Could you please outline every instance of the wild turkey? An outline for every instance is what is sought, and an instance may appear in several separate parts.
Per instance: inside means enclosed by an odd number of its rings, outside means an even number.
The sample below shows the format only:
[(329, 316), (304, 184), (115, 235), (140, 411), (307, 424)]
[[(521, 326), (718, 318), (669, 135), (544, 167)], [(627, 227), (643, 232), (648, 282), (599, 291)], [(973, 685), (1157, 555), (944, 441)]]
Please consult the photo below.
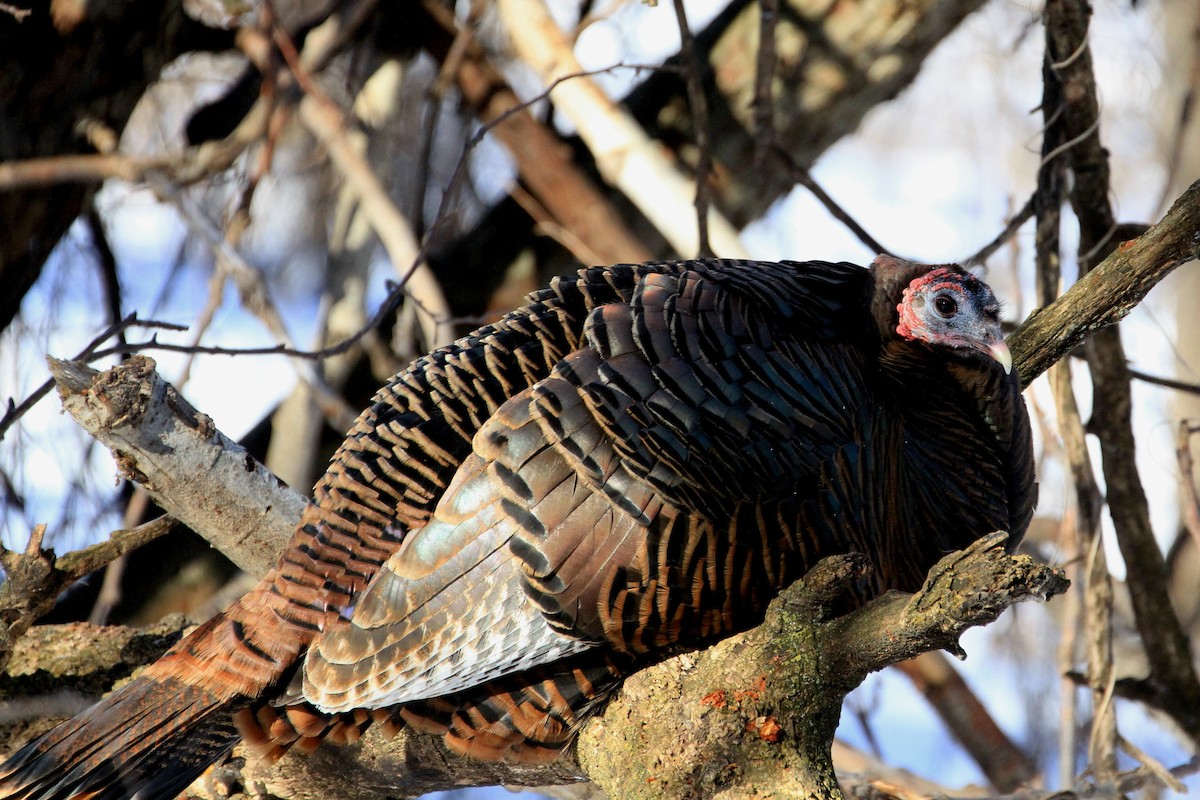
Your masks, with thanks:
[(861, 601), (887, 589), (915, 590), (938, 557), (998, 528), (1019, 540), (1032, 514), (1034, 488), (1029, 421), (1001, 334), (992, 290), (957, 266), (920, 266), (881, 255), (869, 271), (849, 264), (709, 260), (593, 268), (557, 280), (507, 317), (417, 361), (379, 392), (338, 450), (279, 565), (245, 598), (192, 633), (133, 682), (21, 750), (0, 769), (0, 797), (171, 798), (243, 736), (263, 751), (354, 738), (373, 716), (441, 735), (453, 750), (481, 758), (552, 759), (625, 674), (670, 652), (697, 646), (756, 624), (772, 596), (824, 556), (853, 550), (867, 554), (875, 570), (855, 594)]

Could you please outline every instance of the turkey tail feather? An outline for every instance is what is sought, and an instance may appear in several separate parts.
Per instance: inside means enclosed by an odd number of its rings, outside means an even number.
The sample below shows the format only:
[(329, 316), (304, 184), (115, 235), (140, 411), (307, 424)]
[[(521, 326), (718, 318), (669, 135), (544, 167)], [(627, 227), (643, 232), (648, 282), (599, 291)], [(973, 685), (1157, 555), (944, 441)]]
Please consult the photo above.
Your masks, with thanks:
[(71, 722), (57, 727), (17, 752), (4, 766), (7, 771), (0, 777), (0, 797), (16, 800), (60, 800), (80, 796), (95, 800), (135, 797), (139, 800), (174, 798), (216, 760), (233, 748), (238, 738), (228, 713), (229, 702), (201, 686), (189, 685), (172, 678), (139, 678), (113, 693)]
[[(173, 798), (216, 760), (231, 750), (239, 738), (231, 714), (275, 683), (293, 662), (308, 632), (283, 612), (289, 609), (285, 600), (271, 590), (274, 571), (240, 601), (198, 627), (137, 677), (74, 719), (67, 721), (25, 747), (0, 767), (0, 798), (7, 800), (100, 800)], [(270, 613), (277, 625), (249, 627), (245, 621)]]

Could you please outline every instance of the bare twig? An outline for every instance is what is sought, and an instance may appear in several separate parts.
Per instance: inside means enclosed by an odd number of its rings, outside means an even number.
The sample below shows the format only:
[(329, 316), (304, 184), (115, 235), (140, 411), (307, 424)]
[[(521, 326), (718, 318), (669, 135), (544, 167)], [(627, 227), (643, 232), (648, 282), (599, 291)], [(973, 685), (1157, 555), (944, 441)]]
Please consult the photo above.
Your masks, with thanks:
[(1127, 370), (1130, 378), (1155, 385), (1161, 386), (1187, 393), (1200, 395), (1200, 385), (1153, 375), (1136, 369), (1131, 368)]
[(173, 167), (181, 163), (190, 162), (198, 156), (198, 149), (192, 149), (186, 154), (169, 154), (157, 156), (139, 156), (119, 154), (99, 154), (67, 155), (12, 161), (0, 163), (0, 190), (7, 191), (23, 187), (40, 186), (68, 183), (96, 183), (112, 178), (135, 182), (139, 181), (151, 170), (174, 171)]
[[(154, 350), (172, 352), (235, 356), (258, 355), (282, 355), (297, 358), (320, 359), (344, 353), (356, 344), (396, 310), (405, 297), (405, 289), (390, 281), (386, 284), (389, 289), (389, 295), (366, 324), (352, 335), (330, 346), (318, 349), (304, 350), (282, 345), (246, 348), (239, 348), (159, 342), (156, 338), (142, 342), (131, 342), (93, 351), (85, 360), (92, 360), (116, 354), (133, 353)], [(171, 326), (176, 330), (187, 330), (186, 326)]]
[(806, 188), (823, 204), (830, 214), (841, 222), (865, 245), (875, 254), (891, 254), (891, 251), (887, 249), (872, 236), (818, 184), (807, 169), (794, 160), (790, 154), (776, 142), (772, 148), (773, 153), (789, 172), (792, 178)]
[(276, 25), (273, 29), (274, 42), (305, 95), (299, 104), (300, 119), (326, 150), (343, 177), (358, 195), (362, 211), (400, 275), (399, 285), (406, 287), (409, 297), (427, 312), (421, 324), (428, 344), (435, 347), (449, 343), (454, 338), (447, 321), (451, 315), (445, 296), (432, 272), (421, 256), (421, 249), (408, 222), (396, 207), (362, 155), (348, 138), (346, 115), (314, 81), (286, 31)]
[(22, 22), (33, 13), (31, 9), (21, 8), (6, 2), (0, 2), (0, 13), (5, 13), (11, 15), (18, 22)]
[(1001, 232), (990, 242), (978, 251), (961, 262), (965, 266), (972, 266), (981, 265), (1006, 243), (1013, 238), (1022, 225), (1034, 216), (1035, 210), (1035, 197), (1030, 197), (1018, 212), (1011, 217)]
[(517, 184), (510, 189), (510, 195), (535, 223), (537, 232), (548, 236), (557, 242), (578, 261), (583, 264), (596, 264), (603, 263), (602, 257), (588, 246), (586, 242), (572, 230), (560, 225), (550, 212), (530, 193)]
[[(1099, 713), (1101, 692), (1109, 686), (1112, 673), (1112, 586), (1103, 551), (1100, 547), (1099, 524), (1103, 502), (1096, 480), (1074, 391), (1069, 360), (1065, 359), (1051, 368), (1051, 384), (1063, 447), (1071, 476), (1075, 502), (1074, 529), (1070, 538), (1074, 545), (1075, 562), (1087, 552), (1084, 566), (1073, 567), (1071, 571), (1083, 577), (1082, 620), (1067, 618), (1064, 625), (1071, 626), (1082, 623), (1088, 667), (1088, 682), (1093, 694), (1092, 734), (1089, 740), (1093, 759), (1101, 773), (1110, 774), (1115, 767), (1104, 754), (1112, 755), (1116, 734), (1115, 719), (1110, 706), (1108, 715)], [(1063, 747), (1062, 778), (1065, 786), (1074, 780), (1075, 752)], [(1074, 693), (1067, 684), (1064, 689), (1063, 705), (1074, 707)], [(1073, 726), (1069, 731), (1065, 726), (1060, 733), (1073, 743), (1075, 736)]]
[[(122, 597), (121, 581), (128, 561), (128, 552), (124, 552), (105, 565), (102, 584), (88, 617), (88, 623), (102, 625), (107, 624), (109, 616)], [(136, 527), (139, 521), (145, 517), (150, 504), (149, 495), (144, 488), (139, 486), (134, 488), (125, 507), (122, 518), (123, 528), (128, 529)]]
[(698, 53), (685, 11), (683, 0), (674, 0), (674, 8), (681, 39), (681, 58), (688, 65), (685, 81), (697, 149), (695, 207), (696, 211), (698, 243), (696, 254), (700, 259), (714, 256), (708, 235), (708, 212), (711, 204), (710, 175), (712, 165), (708, 107), (702, 83), (704, 64)]
[[(94, 249), (97, 255), (97, 265), (104, 294), (104, 301), (110, 325), (118, 325), (123, 318), (121, 307), (121, 290), (116, 259), (109, 243), (104, 224), (94, 204), (91, 204), (85, 216)], [(125, 342), (125, 331), (119, 328), (114, 334), (119, 342)]]
[(1106, 800), (1115, 796), (1123, 796), (1142, 789), (1171, 788), (1179, 784), (1180, 779), (1200, 772), (1200, 756), (1167, 770), (1159, 764), (1146, 765), (1119, 774), (1114, 783), (1100, 785), (1094, 782), (1072, 781), (1064, 785), (1069, 788), (1055, 790), (1021, 789), (1013, 793), (989, 797), (974, 795), (959, 795), (942, 787), (904, 775), (895, 780), (882, 780), (874, 778), (869, 774), (848, 776), (851, 780), (843, 780), (843, 784), (849, 783), (853, 790), (852, 795), (861, 800), (956, 800), (956, 798), (976, 800)]
[[(1086, 676), (1092, 699), (1092, 717), (1088, 739), (1087, 758), (1088, 767), (1098, 782), (1106, 784), (1113, 782), (1117, 773), (1117, 759), (1116, 746), (1119, 739), (1113, 693), (1116, 678), (1113, 662), (1113, 587), (1101, 538), (1097, 529), (1092, 529), (1089, 539), (1082, 540), (1087, 545), (1086, 562), (1081, 572), (1085, 575), (1084, 614), (1083, 624), (1087, 654), (1088, 671)], [(1077, 492), (1083, 492), (1083, 487), (1078, 487)]]
[[(234, 243), (238, 233), (228, 237), (204, 212), (191, 197), (170, 182), (151, 176), (150, 183), (158, 196), (173, 203), (193, 232), (199, 234), (214, 252), (217, 263), (212, 282), (208, 308), (211, 313), (220, 302), (220, 287), (228, 277), (237, 288), (243, 307), (259, 320), (281, 347), (289, 351), (297, 351), (282, 315), (271, 298), (267, 284), (260, 270), (248, 263), (241, 255)], [(339, 395), (328, 387), (312, 362), (294, 358), (291, 363), (299, 378), (309, 386), (322, 412), (337, 430), (346, 430), (357, 415)], [(203, 351), (194, 345), (185, 351), (192, 355)], [(202, 327), (194, 336), (197, 341), (204, 331)]]
[[(1078, 759), (1077, 683), (1072, 677), (1077, 665), (1078, 644), (1083, 623), (1083, 604), (1078, 591), (1066, 593), (1060, 610), (1060, 639), (1057, 650), (1057, 662), (1059, 670), (1059, 707), (1058, 754), (1059, 786), (1069, 786), (1074, 782), (1077, 774), (1076, 767)], [(1063, 568), (1073, 585), (1080, 586), (1080, 541), (1077, 535), (1079, 509), (1068, 507), (1059, 526), (1060, 551), (1069, 555)]]
[(768, 166), (771, 150), (771, 145), (775, 140), (774, 99), (773, 89), (776, 67), (776, 30), (779, 20), (779, 0), (759, 0), (759, 42), (756, 60), (755, 89), (753, 103), (753, 134), (755, 142), (755, 169), (762, 171)]
[(228, 169), (249, 146), (260, 138), (268, 123), (269, 109), (262, 103), (255, 105), (233, 132), (223, 140), (205, 143), (176, 152), (153, 156), (141, 156), (114, 154), (68, 155), (0, 163), (0, 191), (10, 191), (17, 188), (68, 183), (92, 183), (114, 178), (135, 182), (145, 181), (152, 175), (158, 175), (178, 184), (189, 185)]
[[(629, 114), (604, 93), (596, 83), (584, 77), (558, 83), (549, 94), (557, 109), (572, 121), (594, 157), (598, 169), (606, 181), (625, 194), (681, 255), (698, 252), (698, 236), (694, 227), (681, 222), (692, 217), (691, 207), (696, 191), (695, 182), (686, 177), (662, 149)], [(511, 39), (516, 54), (549, 84), (569, 73), (583, 72), (567, 35), (556, 25), (543, 0), (499, 0), (495, 6)], [(734, 225), (711, 208), (708, 219), (712, 249), (724, 257), (747, 257)]]
[[(174, 331), (184, 331), (187, 327), (171, 323), (152, 320), (139, 320), (136, 313), (132, 313), (105, 329), (76, 354), (72, 360), (81, 361), (89, 361), (119, 352), (127, 352), (123, 349), (100, 350), (100, 345), (112, 337), (116, 336), (123, 340), (123, 333), (131, 327), (157, 328)], [(7, 430), (47, 394), (55, 385), (52, 379), (45, 382), (19, 404), (14, 404), (13, 398), (8, 400), (6, 411), (0, 422), (0, 440), (2, 440)]]
[(468, 42), (455, 75), (459, 89), (483, 125), (464, 147), (458, 166), (443, 194), (442, 209), (447, 209), (459, 192), (466, 175), (467, 156), (489, 132), (513, 154), (524, 187), (566, 231), (571, 231), (597, 257), (584, 263), (642, 262), (654, 255), (625, 223), (617, 210), (586, 173), (575, 164), (571, 152), (556, 135), (530, 113), (530, 106), (546, 98), (561, 82), (574, 76), (562, 76), (536, 95), (522, 102), (488, 59), (467, 28), (459, 28), (452, 12), (439, 2), (428, 0), (423, 4), (425, 28), (421, 37), (432, 54), (446, 62), (455, 43)]
[(1159, 761), (1143, 751), (1132, 742), (1122, 737), (1119, 741), (1120, 748), (1142, 765), (1141, 769), (1147, 772), (1158, 782), (1163, 786), (1179, 794), (1187, 793), (1187, 788), (1172, 770), (1168, 769)]
[[(1061, 108), (1062, 86), (1059, 76), (1049, 68), (1050, 56), (1046, 54), (1043, 64), (1043, 90), (1041, 107), (1043, 122), (1041, 151), (1042, 155), (1037, 174), (1037, 186), (1029, 204), (1031, 212), (1036, 216), (1035, 247), (1038, 305), (1043, 307), (1055, 300), (1060, 292), (1061, 270), (1061, 215), (1065, 194), (1065, 160), (1061, 158), (1050, 158), (1047, 153), (1057, 150), (1064, 137)], [(1034, 379), (1022, 373), (1025, 386)]]

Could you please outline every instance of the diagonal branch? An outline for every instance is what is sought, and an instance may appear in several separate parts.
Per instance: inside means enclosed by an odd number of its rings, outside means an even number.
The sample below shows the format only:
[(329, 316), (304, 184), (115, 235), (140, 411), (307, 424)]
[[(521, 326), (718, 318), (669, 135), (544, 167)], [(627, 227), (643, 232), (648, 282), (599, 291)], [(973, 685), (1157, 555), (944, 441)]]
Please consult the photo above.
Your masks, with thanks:
[(1200, 180), (1185, 191), (1161, 220), (1136, 239), (1121, 244), (1106, 258), (1053, 303), (1035, 312), (1010, 336), (1008, 342), (1024, 384), (1028, 385), (1054, 363), (1072, 351), (1098, 330), (1115, 324), (1128, 315), (1158, 282), (1180, 265), (1200, 258)]
[[(625, 194), (668, 240), (676, 252), (686, 257), (700, 249), (696, 228), (681, 221), (694, 218), (691, 205), (696, 193), (696, 185), (630, 115), (609, 98), (594, 80), (583, 76), (558, 83), (549, 93), (554, 106), (577, 127), (581, 139), (586, 143), (604, 180)], [(568, 38), (551, 16), (544, 0), (501, 0), (495, 5), (519, 58), (536, 71), (547, 86), (565, 74), (583, 73)], [(721, 257), (745, 257), (745, 249), (733, 225), (714, 209), (709, 209), (708, 224), (712, 249)]]
[[(650, 261), (652, 252), (626, 224), (613, 204), (607, 199), (592, 179), (574, 162), (573, 155), (556, 134), (536, 118), (490, 62), (469, 28), (459, 28), (452, 12), (435, 0), (425, 0), (419, 21), (423, 46), (451, 72), (463, 97), (487, 130), (511, 152), (524, 186), (561, 226), (581, 239), (585, 247), (574, 255), (587, 264)], [(457, 62), (450, 63), (459, 45)]]
[(255, 575), (265, 574), (290, 536), (306, 500), (261, 466), (241, 447), (218, 431), (209, 417), (196, 410), (154, 371), (154, 361), (144, 356), (135, 356), (102, 374), (80, 363), (51, 359), (50, 364), (65, 409), (98, 440), (112, 450), (122, 474), (148, 490), (152, 498), (171, 515), (203, 535), (243, 570)]

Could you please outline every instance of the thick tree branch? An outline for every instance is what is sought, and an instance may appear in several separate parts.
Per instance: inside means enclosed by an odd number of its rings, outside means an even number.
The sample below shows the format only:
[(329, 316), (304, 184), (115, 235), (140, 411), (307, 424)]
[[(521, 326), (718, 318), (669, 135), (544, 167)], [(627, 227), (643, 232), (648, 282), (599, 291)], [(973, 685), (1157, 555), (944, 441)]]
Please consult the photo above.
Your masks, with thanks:
[(0, 563), (3, 567), (5, 580), (0, 586), (0, 671), (8, 663), (14, 651), (14, 643), (22, 637), (34, 621), (50, 611), (61, 592), (77, 580), (169, 531), (177, 522), (170, 517), (164, 516), (130, 529), (114, 531), (104, 541), (56, 559), (52, 551), (41, 549), (44, 526), (40, 526), (32, 532), (24, 553), (9, 552), (0, 547)]
[(288, 540), (307, 500), (279, 481), (241, 447), (218, 431), (209, 417), (197, 411), (154, 371), (153, 359), (135, 355), (122, 364), (102, 374), (79, 363), (49, 359), (64, 407), (89, 433), (112, 450), (121, 474), (147, 489), (153, 499), (171, 515), (201, 533), (239, 567), (256, 576), (264, 574)]
[(1032, 314), (1008, 339), (1018, 370), (1026, 386), (1098, 330), (1115, 324), (1125, 317), (1159, 281), (1180, 265), (1200, 258), (1200, 180), (1188, 188), (1161, 220), (1136, 239), (1122, 244), (1057, 300)]
[(854, 613), (824, 622), (822, 605), (864, 566), (851, 557), (828, 558), (773, 603), (763, 626), (722, 642), (696, 656), (685, 656), (633, 675), (603, 717), (585, 728), (579, 743), (579, 760), (589, 775), (615, 797), (748, 797), (752, 787), (787, 797), (838, 797), (829, 750), (844, 695), (873, 671), (933, 649), (959, 650), (957, 639), (967, 628), (992, 621), (1008, 606), (1027, 597), (1049, 598), (1064, 591), (1067, 584), (1060, 572), (1004, 551), (1005, 536), (998, 533), (938, 562), (917, 594), (889, 593)]

